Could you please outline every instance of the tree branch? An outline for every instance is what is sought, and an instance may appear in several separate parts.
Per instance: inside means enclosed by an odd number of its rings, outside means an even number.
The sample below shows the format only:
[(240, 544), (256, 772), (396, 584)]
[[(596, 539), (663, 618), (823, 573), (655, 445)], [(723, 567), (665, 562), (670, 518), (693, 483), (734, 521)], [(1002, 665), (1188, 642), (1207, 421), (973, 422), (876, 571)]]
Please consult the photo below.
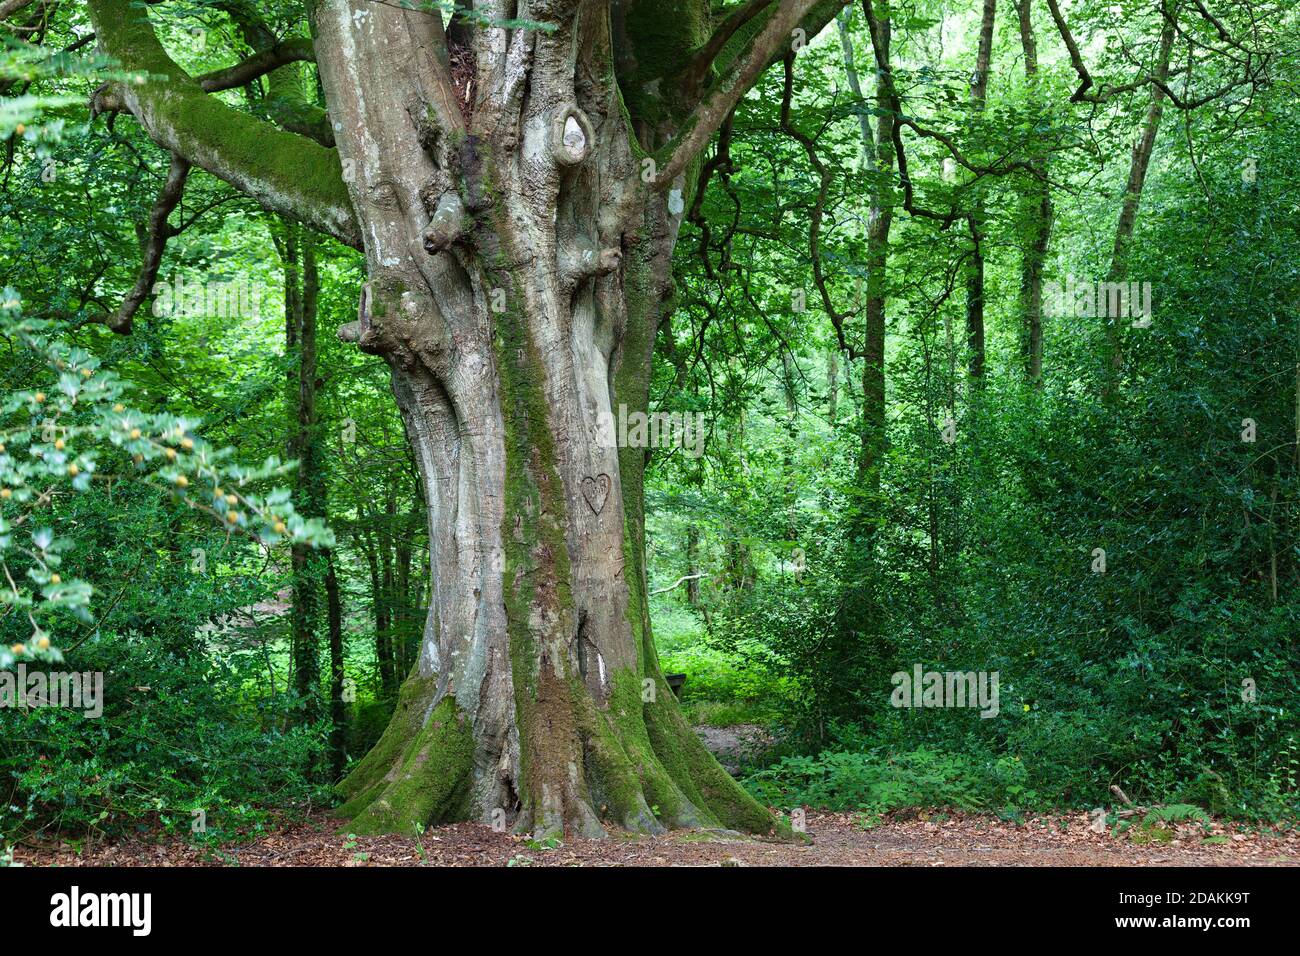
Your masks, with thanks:
[(774, 0), (749, 0), (745, 4), (735, 9), (719, 26), (702, 48), (693, 55), (684, 70), (682, 88), (690, 95), (701, 88), (718, 56), (737, 31), (770, 5)]
[(168, 218), (179, 202), (191, 167), (190, 163), (178, 155), (173, 154), (165, 183), (158, 196), (148, 218), (146, 238), (142, 244), (143, 260), (136, 282), (123, 301), (117, 312), (107, 318), (105, 323), (114, 333), (130, 334), (134, 316), (154, 285), (168, 238), (181, 230), (168, 225)]
[(14, 13), (28, 6), (34, 0), (3, 0), (0, 4), (0, 20), (5, 20)]
[(231, 108), (203, 91), (202, 86), (168, 57), (146, 17), (127, 0), (87, 0), (101, 49), (137, 75), (134, 82), (118, 84), (117, 94), (155, 142), (251, 196), (269, 210), (290, 217), (356, 248), (362, 243), (335, 152)]
[(882, 88), (894, 121), (890, 125), (890, 132), (897, 162), (899, 180), (904, 192), (903, 207), (911, 216), (938, 221), (945, 230), (957, 219), (958, 213), (955, 207), (943, 214), (916, 205), (913, 185), (908, 169), (906, 153), (901, 135), (902, 126), (912, 123), (904, 115), (894, 79), (890, 55), (890, 42), (891, 30), (888, 15), (883, 19), (877, 18), (872, 5), (874, 0), (861, 0), (877, 66), (878, 82)]
[(314, 52), (311, 40), (303, 38), (293, 38), (257, 53), (239, 63), (227, 68), (202, 75), (196, 78), (204, 92), (215, 92), (240, 87), (289, 63), (303, 61), (314, 61)]
[(816, 27), (816, 32), (804, 27), (811, 37), (845, 4), (841, 2), (828, 3), (823, 0), (780, 0), (765, 25), (747, 49), (735, 58), (733, 64), (713, 86), (707, 95), (683, 125), (683, 131), (668, 148), (669, 159), (655, 178), (656, 188), (667, 188), (684, 170), (687, 164), (702, 150), (736, 105), (763, 73), (793, 41), (794, 29), (803, 25), (806, 17), (819, 7), (826, 11), (825, 22), (808, 24)]
[(834, 307), (827, 284), (820, 248), (820, 235), (829, 188), (835, 175), (819, 157), (814, 138), (798, 129), (790, 119), (794, 80), (793, 67), (795, 54), (791, 50), (783, 59), (784, 81), (779, 117), (780, 129), (802, 146), (818, 178), (818, 195), (809, 220), (809, 248), (814, 281), (822, 301), (823, 306), (835, 329), (839, 346), (852, 359), (857, 356), (845, 337), (844, 322), (852, 313), (842, 313)]

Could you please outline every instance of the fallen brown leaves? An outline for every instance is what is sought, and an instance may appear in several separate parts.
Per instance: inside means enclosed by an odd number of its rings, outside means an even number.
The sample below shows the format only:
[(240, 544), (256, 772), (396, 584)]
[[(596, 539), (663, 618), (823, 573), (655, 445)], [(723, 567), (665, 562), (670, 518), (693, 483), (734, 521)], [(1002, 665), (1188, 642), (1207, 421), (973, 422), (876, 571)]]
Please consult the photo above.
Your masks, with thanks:
[(1222, 824), (1163, 824), (1157, 841), (1149, 834), (1091, 832), (1089, 815), (1034, 817), (1020, 824), (977, 815), (919, 812), (873, 820), (860, 813), (809, 813), (807, 819), (808, 844), (739, 839), (711, 832), (684, 831), (653, 838), (624, 837), (600, 841), (572, 838), (553, 848), (479, 824), (461, 824), (430, 830), (418, 840), (398, 836), (354, 837), (337, 831), (338, 822), (321, 816), (215, 853), (174, 838), (107, 842), (77, 851), (62, 842), (16, 847), (14, 861), (29, 865), (100, 866), (750, 866), (1240, 866), (1300, 865), (1300, 833), (1265, 833)]

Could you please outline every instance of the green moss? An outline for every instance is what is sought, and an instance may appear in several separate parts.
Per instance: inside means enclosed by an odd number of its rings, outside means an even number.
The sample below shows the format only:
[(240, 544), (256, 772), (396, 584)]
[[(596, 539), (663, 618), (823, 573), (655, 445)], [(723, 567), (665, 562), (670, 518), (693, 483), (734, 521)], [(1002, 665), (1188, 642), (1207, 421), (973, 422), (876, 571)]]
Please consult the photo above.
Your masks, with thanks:
[(723, 826), (752, 833), (769, 834), (778, 832), (776, 820), (726, 772), (685, 722), (666, 683), (659, 677), (655, 699), (644, 707), (646, 727), (656, 753), (676, 783), (690, 797), (693, 791), (699, 794), (700, 805), (707, 808)]
[(629, 6), (625, 27), (635, 56), (635, 72), (621, 83), (628, 106), (636, 117), (655, 126), (661, 120), (685, 111), (685, 104), (677, 102), (666, 78), (656, 87), (655, 81), (678, 74), (688, 62), (693, 52), (707, 41), (712, 29), (709, 5), (703, 0), (660, 0), (649, 2), (642, 1)]
[(350, 801), (343, 809), (345, 815), (350, 816), (365, 806), (351, 807), (351, 802), (381, 783), (411, 740), (419, 731), (424, 713), (431, 702), (436, 691), (436, 681), (432, 678), (421, 678), (413, 674), (401, 686), (396, 707), (380, 740), (335, 788), (339, 794)]
[(1161, 845), (1170, 843), (1175, 837), (1174, 830), (1158, 826), (1143, 826), (1133, 830), (1130, 835), (1131, 842), (1141, 845), (1150, 844), (1156, 844)]
[[(528, 329), (528, 312), (506, 270), (485, 273), (488, 289), (501, 288), (507, 293), (506, 312), (494, 317), (496, 351), (505, 438), (505, 479), (502, 539), (506, 556), (503, 586), (520, 747), (521, 800), (527, 813), (537, 811), (544, 787), (556, 792), (565, 790), (568, 766), (579, 759), (568, 688), (550, 672), (541, 673), (539, 639), (534, 627), (539, 614), (547, 618), (554, 633), (568, 633), (574, 629), (570, 566), (565, 535), (566, 507), (549, 420), (549, 407), (543, 391), (544, 369)], [(537, 820), (539, 827), (553, 829), (562, 822)], [(503, 227), (498, 234), (510, 235)]]
[(418, 824), (426, 826), (462, 819), (467, 815), (469, 786), (472, 775), (474, 744), (470, 722), (451, 696), (445, 696), (424, 721), (417, 710), (432, 679), (412, 677), (403, 685), (403, 697), (384, 737), (339, 789), (355, 794), (338, 812), (353, 818), (347, 830), (357, 833), (414, 832)]
[(143, 10), (127, 0), (95, 0), (89, 7), (99, 41), (106, 53), (141, 79), (130, 87), (141, 103), (142, 122), (156, 141), (271, 207), (290, 214), (312, 226), (360, 243), (337, 153), (311, 141), (236, 110), (207, 93), (166, 54)]
[(689, 802), (658, 759), (641, 716), (640, 679), (634, 671), (626, 670), (611, 675), (611, 695), (605, 708), (597, 707), (580, 682), (575, 682), (574, 693), (580, 716), (579, 724), (588, 748), (587, 771), (601, 815), (617, 820), (627, 829), (656, 830), (658, 821), (673, 827), (706, 825), (711, 822), (706, 813)]

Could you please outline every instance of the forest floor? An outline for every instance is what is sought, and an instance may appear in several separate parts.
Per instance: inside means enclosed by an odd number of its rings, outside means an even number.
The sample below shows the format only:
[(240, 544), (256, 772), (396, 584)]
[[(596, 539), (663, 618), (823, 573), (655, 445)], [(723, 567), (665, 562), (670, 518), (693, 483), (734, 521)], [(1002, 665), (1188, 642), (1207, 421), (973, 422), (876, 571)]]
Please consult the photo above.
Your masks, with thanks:
[(1086, 815), (1034, 817), (1018, 824), (986, 816), (915, 811), (891, 816), (869, 825), (862, 814), (807, 812), (807, 843), (759, 841), (704, 831), (679, 831), (656, 837), (626, 837), (600, 841), (573, 838), (551, 847), (479, 824), (461, 824), (429, 830), (420, 841), (399, 836), (361, 837), (337, 833), (338, 822), (322, 815), (240, 844), (217, 849), (194, 846), (179, 838), (137, 839), (74, 847), (59, 842), (15, 847), (14, 860), (26, 865), (113, 866), (521, 866), (1169, 866), (1300, 865), (1300, 833), (1259, 832), (1216, 823), (1206, 830), (1198, 824), (1171, 824), (1157, 836), (1169, 842), (1136, 842), (1132, 836), (1092, 833)]

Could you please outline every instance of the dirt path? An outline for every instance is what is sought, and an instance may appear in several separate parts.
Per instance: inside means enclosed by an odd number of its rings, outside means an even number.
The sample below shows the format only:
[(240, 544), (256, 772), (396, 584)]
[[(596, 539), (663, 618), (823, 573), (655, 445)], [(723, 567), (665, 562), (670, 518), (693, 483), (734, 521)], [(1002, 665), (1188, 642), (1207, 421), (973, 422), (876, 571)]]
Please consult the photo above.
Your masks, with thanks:
[(414, 839), (395, 837), (348, 837), (334, 832), (335, 822), (323, 817), (214, 853), (171, 838), (162, 842), (126, 841), (96, 846), (78, 854), (65, 846), (17, 847), (14, 860), (29, 865), (77, 865), (410, 866), (419, 864), (461, 866), (728, 866), (1035, 866), (1300, 865), (1300, 834), (1259, 834), (1215, 825), (1207, 835), (1198, 825), (1179, 826), (1168, 844), (1137, 844), (1128, 838), (1090, 832), (1083, 817), (1041, 817), (1017, 825), (985, 817), (925, 813), (912, 820), (888, 820), (866, 830), (859, 825), (860, 814), (807, 813), (808, 844), (759, 842), (705, 832), (679, 832), (656, 838), (630, 838), (601, 841), (575, 839), (550, 848), (481, 825), (463, 824), (431, 830), (422, 837), (423, 853)]

